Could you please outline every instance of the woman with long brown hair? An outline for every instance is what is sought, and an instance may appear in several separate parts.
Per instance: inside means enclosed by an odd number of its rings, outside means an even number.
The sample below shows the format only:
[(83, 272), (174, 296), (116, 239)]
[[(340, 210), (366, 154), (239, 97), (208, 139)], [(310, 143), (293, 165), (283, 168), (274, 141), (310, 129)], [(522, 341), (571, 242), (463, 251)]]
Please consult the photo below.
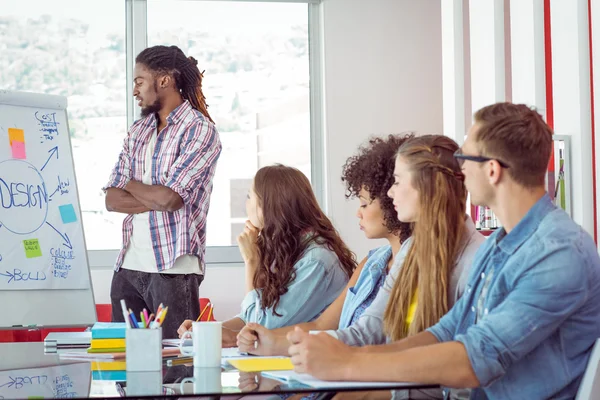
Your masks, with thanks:
[[(346, 285), (356, 266), (355, 258), (343, 242), (331, 222), (319, 207), (309, 182), (305, 175), (297, 169), (282, 165), (262, 167), (256, 174), (246, 204), (248, 219), (244, 231), (237, 239), (245, 266), (246, 295), (242, 303), (241, 314), (223, 323), (223, 347), (232, 347), (236, 345), (236, 334), (249, 322), (256, 322), (271, 329), (314, 320), (334, 301)], [(191, 327), (191, 320), (186, 320), (179, 329), (180, 335)]]

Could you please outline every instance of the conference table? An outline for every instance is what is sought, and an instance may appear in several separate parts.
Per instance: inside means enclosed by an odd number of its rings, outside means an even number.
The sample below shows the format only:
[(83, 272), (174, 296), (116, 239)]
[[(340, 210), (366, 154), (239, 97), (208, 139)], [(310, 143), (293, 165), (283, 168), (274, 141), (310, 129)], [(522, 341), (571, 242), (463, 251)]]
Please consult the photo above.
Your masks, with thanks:
[[(324, 399), (349, 397), (349, 393), (358, 391), (374, 393), (378, 392), (389, 395), (391, 390), (424, 389), (438, 387), (434, 385), (399, 383), (392, 387), (383, 388), (374, 384), (358, 388), (354, 387), (316, 388), (299, 383), (283, 381), (269, 378), (258, 372), (242, 372), (224, 365), (220, 368), (196, 368), (192, 365), (177, 365), (169, 366), (165, 360), (161, 371), (147, 372), (125, 371), (116, 371), (105, 363), (96, 363), (92, 360), (77, 360), (60, 358), (60, 352), (45, 352), (43, 343), (0, 343), (0, 399), (79, 398), (138, 398), (142, 397), (163, 398), (191, 397), (205, 399), (267, 399), (271, 400), (284, 399), (295, 395), (299, 398), (312, 394), (310, 399)], [(98, 370), (101, 365), (108, 366), (105, 370)]]

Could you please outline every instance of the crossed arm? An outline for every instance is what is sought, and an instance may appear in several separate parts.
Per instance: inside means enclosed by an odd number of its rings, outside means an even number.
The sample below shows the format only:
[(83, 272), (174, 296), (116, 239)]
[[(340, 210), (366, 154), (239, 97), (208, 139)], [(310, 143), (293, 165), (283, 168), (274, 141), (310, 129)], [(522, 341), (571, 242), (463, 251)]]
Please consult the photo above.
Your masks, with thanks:
[(127, 184), (124, 189), (112, 187), (107, 189), (105, 201), (106, 207), (108, 211), (130, 214), (134, 214), (146, 212), (152, 210), (173, 212), (183, 207), (184, 203), (180, 195), (168, 187), (160, 185), (147, 185), (140, 182), (131, 180)]

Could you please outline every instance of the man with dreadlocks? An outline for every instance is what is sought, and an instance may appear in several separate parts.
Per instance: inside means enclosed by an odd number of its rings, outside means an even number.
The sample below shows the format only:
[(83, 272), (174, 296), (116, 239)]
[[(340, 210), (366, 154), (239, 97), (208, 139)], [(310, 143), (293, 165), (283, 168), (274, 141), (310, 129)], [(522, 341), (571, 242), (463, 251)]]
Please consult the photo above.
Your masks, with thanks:
[(203, 76), (194, 58), (188, 57), (176, 46), (155, 46), (143, 50), (136, 58), (133, 93), (141, 109), (141, 118), (132, 125), (109, 181), (105, 188), (107, 210), (128, 214), (123, 223), (123, 245), (116, 262), (111, 288), (112, 321), (125, 321), (119, 301), (123, 298), (136, 315), (145, 308), (151, 312), (162, 303), (169, 308), (169, 313), (163, 324), (163, 338), (175, 338), (180, 321), (197, 317), (199, 313), (198, 292), (204, 276), (204, 256), (206, 236), (206, 220), (214, 173), (221, 149), (218, 133), (208, 112), (201, 85)]

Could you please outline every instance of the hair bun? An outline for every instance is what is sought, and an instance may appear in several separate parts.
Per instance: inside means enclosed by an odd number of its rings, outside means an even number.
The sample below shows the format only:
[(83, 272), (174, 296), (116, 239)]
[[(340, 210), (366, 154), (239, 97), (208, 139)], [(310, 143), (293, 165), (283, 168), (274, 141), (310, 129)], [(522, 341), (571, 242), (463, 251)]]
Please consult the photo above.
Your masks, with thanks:
[(198, 64), (198, 62), (194, 57), (190, 56), (189, 55), (188, 60), (195, 66), (199, 65)]

